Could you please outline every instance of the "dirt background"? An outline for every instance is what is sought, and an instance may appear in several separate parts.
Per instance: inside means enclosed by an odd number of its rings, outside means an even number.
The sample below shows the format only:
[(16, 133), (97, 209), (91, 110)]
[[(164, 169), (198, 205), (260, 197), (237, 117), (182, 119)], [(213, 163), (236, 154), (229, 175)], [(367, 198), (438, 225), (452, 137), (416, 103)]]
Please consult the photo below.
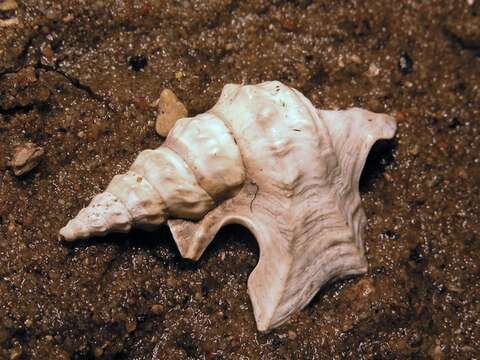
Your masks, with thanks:
[[(335, 358), (396, 359), (401, 358), (480, 359), (480, 227), (479, 223), (480, 135), (480, 1), (343, 1), (239, 1), (235, 0), (193, 1), (31, 1), (17, 1), (19, 9), (0, 12), (0, 20), (18, 18), (18, 25), (0, 28), (0, 359), (328, 359)], [(66, 246), (57, 241), (57, 231), (117, 174), (125, 171), (140, 150), (161, 145), (154, 130), (155, 108), (150, 105), (165, 87), (172, 89), (194, 115), (212, 107), (225, 83), (252, 83), (276, 79), (298, 88), (320, 108), (360, 107), (395, 114), (399, 124), (396, 140), (376, 146), (363, 174), (361, 190), (368, 221), (366, 240), (369, 273), (325, 287), (308, 307), (272, 333), (257, 333), (246, 287), (247, 278), (259, 258), (255, 239), (240, 227), (226, 227), (197, 264), (182, 260), (167, 229), (151, 233), (136, 231)], [(8, 165), (15, 147), (29, 141), (43, 147), (46, 153), (40, 165), (24, 177), (16, 178)]]

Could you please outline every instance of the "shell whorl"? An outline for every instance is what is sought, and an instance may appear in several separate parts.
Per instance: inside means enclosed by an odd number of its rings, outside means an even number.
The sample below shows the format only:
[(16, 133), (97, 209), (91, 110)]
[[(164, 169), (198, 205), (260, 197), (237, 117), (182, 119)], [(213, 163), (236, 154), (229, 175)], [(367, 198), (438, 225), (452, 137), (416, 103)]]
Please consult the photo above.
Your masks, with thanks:
[(104, 193), (95, 196), (87, 207), (81, 210), (78, 215), (60, 230), (61, 237), (68, 240), (104, 235), (108, 232), (128, 232), (132, 226), (148, 229), (164, 223), (169, 218), (178, 218), (197, 220), (201, 218), (219, 202), (236, 194), (245, 180), (245, 171), (239, 149), (232, 134), (224, 122), (215, 115), (207, 112), (192, 118), (180, 119), (169, 134), (164, 144), (159, 148), (141, 152), (127, 173), (114, 176)]

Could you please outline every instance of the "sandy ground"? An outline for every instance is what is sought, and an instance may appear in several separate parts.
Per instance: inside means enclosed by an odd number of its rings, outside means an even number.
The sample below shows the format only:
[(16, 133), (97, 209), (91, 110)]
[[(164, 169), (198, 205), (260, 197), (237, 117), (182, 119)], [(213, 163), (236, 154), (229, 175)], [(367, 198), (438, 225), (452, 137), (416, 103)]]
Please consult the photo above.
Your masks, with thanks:
[[(480, 227), (479, 223), (480, 135), (480, 1), (307, 1), (125, 1), (15, 1), (9, 0), (10, 10), (0, 10), (0, 359), (9, 359), (201, 359), (393, 359), (406, 358), (463, 359), (480, 358)], [(224, 83), (252, 83), (276, 79), (300, 89), (318, 107), (333, 109), (355, 106), (393, 114), (399, 122), (397, 138), (374, 148), (362, 177), (362, 199), (369, 220), (365, 237), (370, 268), (367, 275), (339, 282), (322, 290), (305, 310), (268, 335), (257, 332), (246, 288), (247, 279), (259, 258), (255, 239), (241, 227), (226, 227), (197, 264), (182, 260), (167, 228), (151, 233), (135, 231), (127, 235), (114, 235), (66, 246), (57, 240), (57, 231), (117, 174), (125, 171), (140, 150), (162, 144), (154, 128), (155, 108), (151, 105), (165, 87), (173, 90), (193, 116), (213, 106)], [(29, 141), (45, 150), (40, 163), (23, 177), (16, 177), (9, 165), (17, 146), (23, 146)]]

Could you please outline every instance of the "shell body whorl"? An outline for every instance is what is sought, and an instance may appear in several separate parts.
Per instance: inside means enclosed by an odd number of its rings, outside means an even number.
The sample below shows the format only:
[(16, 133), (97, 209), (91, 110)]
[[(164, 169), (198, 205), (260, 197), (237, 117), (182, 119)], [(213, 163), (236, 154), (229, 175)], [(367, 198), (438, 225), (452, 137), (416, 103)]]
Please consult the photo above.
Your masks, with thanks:
[(317, 110), (300, 92), (274, 81), (250, 86), (226, 85), (216, 105), (204, 114), (179, 120), (159, 149), (142, 151), (127, 174), (116, 176), (103, 194), (99, 195), (59, 232), (68, 240), (103, 234), (109, 231), (128, 231), (131, 226), (151, 227), (167, 221), (182, 256), (197, 260), (222, 226), (232, 223), (238, 223), (248, 228), (257, 239), (260, 249), (259, 263), (249, 278), (248, 285), (258, 329), (264, 331), (280, 325), (305, 305), (326, 282), (354, 274), (364, 273), (367, 269), (362, 233), (366, 218), (361, 206), (358, 183), (368, 152), (376, 140), (394, 137), (396, 122), (389, 116), (357, 108), (341, 111)]

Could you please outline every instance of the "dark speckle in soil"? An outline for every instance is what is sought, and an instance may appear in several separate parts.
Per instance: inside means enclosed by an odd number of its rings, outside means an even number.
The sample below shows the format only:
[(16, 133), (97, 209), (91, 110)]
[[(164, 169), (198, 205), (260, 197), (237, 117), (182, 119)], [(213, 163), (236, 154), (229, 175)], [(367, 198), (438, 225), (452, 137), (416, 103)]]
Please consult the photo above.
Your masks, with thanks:
[(132, 70), (137, 72), (140, 71), (146, 67), (148, 63), (148, 61), (146, 57), (142, 55), (136, 55), (128, 58), (128, 64)]
[[(406, 1), (370, 0), (268, 1), (196, 0), (174, 1), (132, 0), (17, 0), (18, 9), (0, 14), (0, 19), (18, 18), (18, 25), (0, 29), (0, 359), (95, 359), (217, 359), (424, 359), (480, 359), (480, 191), (480, 127), (479, 0), (470, 5), (466, 0)], [(57, 231), (116, 175), (126, 170), (139, 151), (162, 144), (152, 125), (156, 114), (151, 105), (165, 87), (174, 91), (193, 116), (212, 107), (225, 83), (256, 83), (266, 80), (279, 80), (300, 90), (318, 107), (328, 109), (358, 106), (395, 115), (399, 125), (395, 140), (374, 145), (361, 179), (362, 202), (368, 219), (364, 238), (369, 266), (368, 274), (330, 284), (319, 292), (310, 305), (279, 328), (267, 334), (257, 333), (246, 283), (260, 256), (254, 237), (242, 227), (230, 226), (223, 230), (197, 264), (182, 259), (167, 228), (150, 233), (135, 231), (65, 246), (57, 240)], [(46, 157), (26, 176), (17, 178), (8, 165), (16, 145), (32, 142), (45, 150)]]
[(399, 62), (398, 66), (402, 74), (408, 74), (412, 72), (413, 70), (413, 61), (409, 55), (405, 52), (400, 53)]

